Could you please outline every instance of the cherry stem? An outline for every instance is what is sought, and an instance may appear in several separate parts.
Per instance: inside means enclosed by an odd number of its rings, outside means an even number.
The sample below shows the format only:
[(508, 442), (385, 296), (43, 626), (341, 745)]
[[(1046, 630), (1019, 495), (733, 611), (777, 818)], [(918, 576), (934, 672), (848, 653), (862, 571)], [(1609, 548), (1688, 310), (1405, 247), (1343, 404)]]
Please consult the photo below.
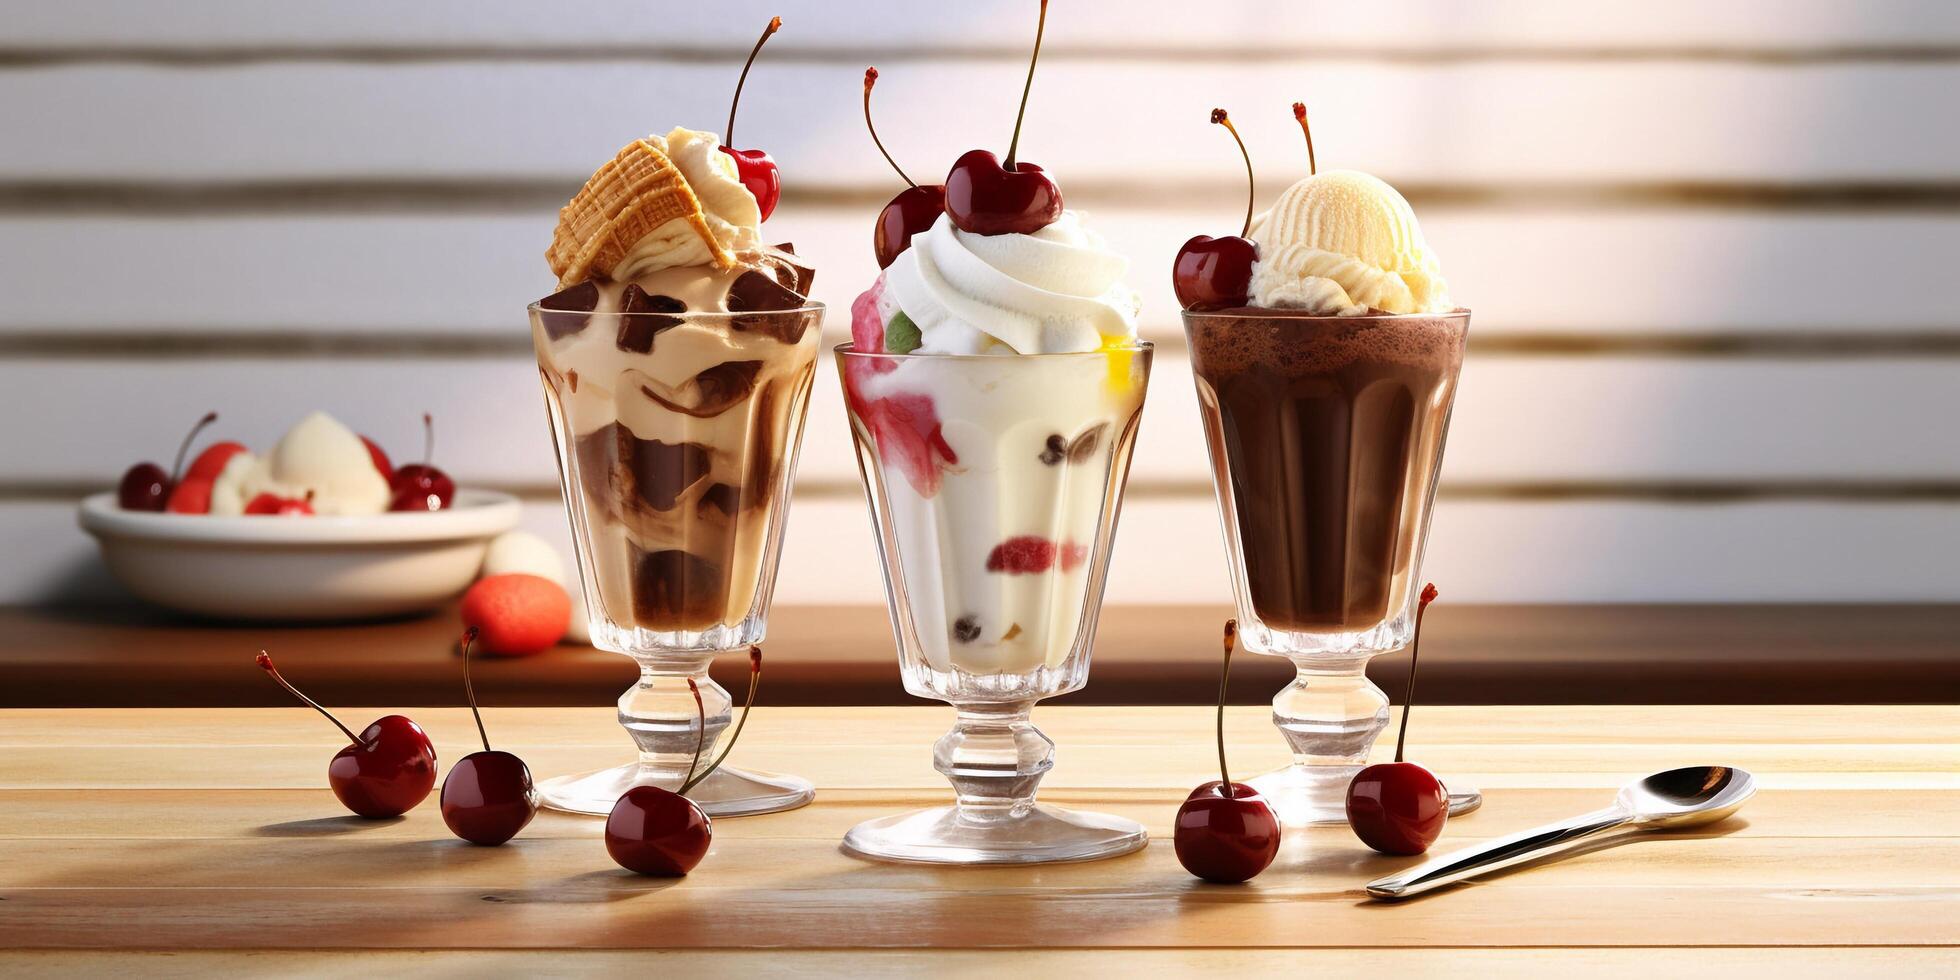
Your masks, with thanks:
[(1310, 176), (1318, 173), (1310, 127), (1308, 123), (1306, 108), (1303, 102), (1294, 102), (1292, 106), (1293, 114), (1300, 126), (1305, 137), (1309, 154)]
[(433, 455), (433, 432), (432, 413), (424, 412), (423, 417), (425, 428), (425, 453), (423, 459), (423, 467), (427, 467), (431, 464)]
[(762, 662), (762, 652), (759, 645), (751, 645), (749, 650), (751, 664), (750, 681), (742, 716), (737, 722), (728, 741), (719, 755), (698, 777), (692, 777), (689, 782), (682, 787), (683, 794), (694, 785), (705, 779), (717, 770), (733, 749), (752, 710), (758, 688)]
[(1241, 151), (1248, 177), (1248, 196), (1245, 217), (1240, 237), (1243, 238), (1249, 235), (1250, 224), (1253, 216), (1255, 184), (1249, 154), (1236, 128), (1230, 119), (1226, 110), (1222, 108), (1214, 108), (1211, 113), (1210, 119), (1212, 123), (1222, 125), (1230, 132)]
[(1410, 714), (1413, 709), (1420, 640), (1423, 618), (1427, 608), (1439, 595), (1434, 583), (1426, 584), (1420, 596), (1414, 636), (1411, 647), (1411, 660), (1409, 676), (1405, 690), (1404, 707), (1398, 733), (1394, 761), (1400, 764), (1404, 759), (1404, 743)]
[(1038, 60), (1043, 34), (1045, 30), (1045, 18), (1049, 0), (1041, 0), (1036, 38), (1026, 79), (1014, 130), (1009, 149), (1003, 164), (1003, 169), (1010, 172), (1015, 171), (1018, 143), (1036, 64)]
[(686, 682), (697, 706), (697, 718), (698, 726), (697, 744), (688, 773), (677, 793), (683, 795), (695, 784), (693, 778), (705, 745), (705, 707), (697, 682), (691, 678)]
[(344, 733), (356, 747), (364, 745), (360, 739), (327, 709), (300, 691), (283, 678), (274, 665), (268, 653), (262, 650), (255, 660), (276, 682), (297, 698), (323, 715)]
[(1224, 724), (1231, 657), (1234, 651), (1237, 631), (1237, 623), (1234, 617), (1226, 622), (1223, 635), (1223, 659), (1216, 724), (1222, 795), (1228, 799), (1234, 798), (1233, 784), (1230, 780), (1226, 758)]
[(471, 676), (471, 652), (474, 642), (479, 638), (479, 628), (471, 625), (465, 632), (462, 653), (466, 694), (485, 751), (492, 751), (487, 736), (487, 731), (482, 720), (477, 700), (474, 694)]
[(874, 65), (865, 69), (863, 93), (864, 116), (866, 124), (874, 143), (888, 163), (910, 187), (916, 188), (917, 184), (901, 169), (883, 145), (873, 125), (870, 106), (872, 90), (879, 74)]
[(781, 18), (778, 16), (771, 19), (751, 51), (738, 80), (738, 84), (733, 97), (727, 124), (724, 130), (723, 138), (725, 146), (734, 146), (732, 130), (743, 87), (752, 64), (766, 41), (781, 28)]
[(181, 444), (170, 475), (170, 482), (174, 485), (180, 476), (185, 457), (196, 436), (205, 428), (217, 420), (218, 414), (214, 411), (209, 412), (200, 419), (186, 436)]

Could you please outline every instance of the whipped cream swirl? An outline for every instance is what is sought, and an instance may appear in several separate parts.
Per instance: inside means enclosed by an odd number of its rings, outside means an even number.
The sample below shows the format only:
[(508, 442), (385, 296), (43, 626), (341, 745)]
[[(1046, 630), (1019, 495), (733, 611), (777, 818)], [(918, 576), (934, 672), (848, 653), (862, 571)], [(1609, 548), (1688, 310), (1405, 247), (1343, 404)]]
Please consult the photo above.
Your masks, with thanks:
[[(645, 139), (674, 163), (699, 203), (707, 227), (724, 250), (738, 255), (755, 250), (760, 244), (761, 213), (757, 201), (741, 182), (734, 159), (721, 151), (718, 134), (676, 127), (664, 137), (650, 135)], [(611, 274), (615, 280), (630, 281), (662, 269), (716, 264), (716, 258), (696, 229), (684, 219), (674, 219), (639, 240)]]
[(1083, 226), (1080, 213), (1066, 209), (1058, 219), (1033, 234), (978, 235), (958, 230), (944, 214), (924, 233), (916, 236), (885, 273), (885, 300), (903, 312), (920, 330), (919, 354), (1035, 354), (1090, 351), (1123, 344), (1135, 337), (1140, 298), (1123, 280), (1129, 261), (1109, 249), (1101, 236)]

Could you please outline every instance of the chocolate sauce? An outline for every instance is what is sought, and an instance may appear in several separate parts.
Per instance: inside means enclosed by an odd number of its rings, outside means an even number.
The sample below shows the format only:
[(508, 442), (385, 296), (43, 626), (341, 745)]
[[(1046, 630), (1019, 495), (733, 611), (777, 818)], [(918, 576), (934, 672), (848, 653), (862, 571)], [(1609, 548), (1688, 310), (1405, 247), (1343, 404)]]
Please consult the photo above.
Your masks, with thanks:
[(1366, 631), (1380, 624), (1405, 602), (1428, 517), (1468, 327), (1468, 313), (1415, 316), (1310, 317), (1269, 310), (1243, 309), (1217, 314), (1187, 313), (1185, 319), (1216, 478), (1230, 486), (1230, 529), (1237, 538), (1251, 605), (1264, 624), (1273, 629), (1324, 632)]

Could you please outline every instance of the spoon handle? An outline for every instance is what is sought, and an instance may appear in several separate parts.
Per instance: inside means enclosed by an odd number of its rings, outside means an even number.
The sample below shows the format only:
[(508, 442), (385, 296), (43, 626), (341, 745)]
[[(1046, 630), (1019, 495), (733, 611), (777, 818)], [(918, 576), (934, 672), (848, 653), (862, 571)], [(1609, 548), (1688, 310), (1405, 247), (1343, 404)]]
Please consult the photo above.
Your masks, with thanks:
[(1634, 815), (1626, 809), (1615, 806), (1535, 828), (1432, 859), (1422, 864), (1369, 883), (1366, 887), (1371, 897), (1387, 899), (1406, 898), (1477, 875), (1526, 862), (1576, 841), (1619, 827), (1631, 821)]

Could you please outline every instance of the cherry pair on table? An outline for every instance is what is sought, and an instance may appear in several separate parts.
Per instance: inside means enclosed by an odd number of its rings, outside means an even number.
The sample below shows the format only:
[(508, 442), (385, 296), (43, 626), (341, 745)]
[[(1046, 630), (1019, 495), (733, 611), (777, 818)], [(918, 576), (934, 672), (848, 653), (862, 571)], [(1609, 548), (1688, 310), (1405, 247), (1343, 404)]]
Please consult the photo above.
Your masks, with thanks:
[[(342, 804), (357, 815), (370, 818), (395, 818), (418, 806), (434, 788), (437, 764), (433, 745), (422, 726), (402, 715), (387, 715), (375, 721), (357, 736), (329, 711), (286, 681), (276, 668), (268, 653), (261, 651), (256, 663), (283, 688), (330, 720), (351, 740), (329, 761), (328, 784)], [(469, 663), (479, 629), (472, 627), (466, 632), (463, 651), (466, 691), (485, 749), (458, 760), (444, 780), (440, 804), (445, 822), (456, 836), (476, 844), (495, 845), (508, 841), (532, 821), (538, 809), (538, 799), (528, 767), (515, 754), (491, 750), (470, 681)]]

